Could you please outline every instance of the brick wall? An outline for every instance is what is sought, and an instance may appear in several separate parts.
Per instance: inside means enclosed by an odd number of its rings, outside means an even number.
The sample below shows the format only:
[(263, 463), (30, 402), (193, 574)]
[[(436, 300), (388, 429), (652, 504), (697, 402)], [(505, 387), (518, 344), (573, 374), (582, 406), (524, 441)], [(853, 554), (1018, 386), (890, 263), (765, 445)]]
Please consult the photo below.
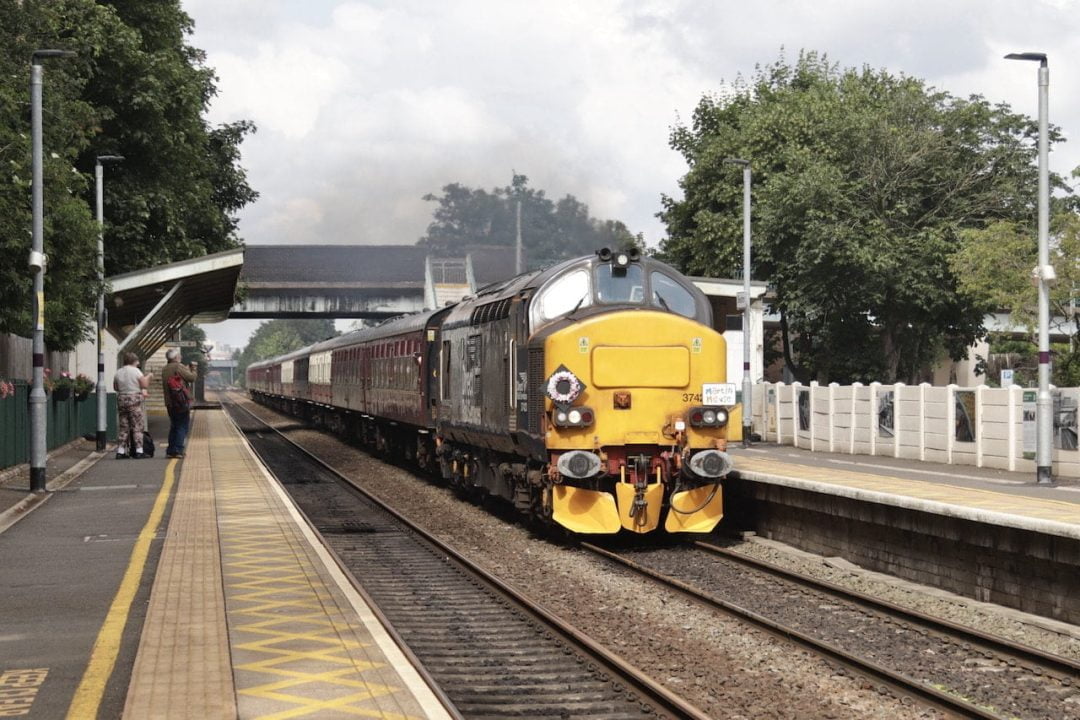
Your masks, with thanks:
[(1074, 624), (1080, 623), (1080, 539), (1038, 533), (761, 483), (730, 479), (725, 483), (725, 526), (746, 529), (804, 550), (827, 556), (839, 556), (867, 569), (879, 571), (983, 601), (991, 602)]

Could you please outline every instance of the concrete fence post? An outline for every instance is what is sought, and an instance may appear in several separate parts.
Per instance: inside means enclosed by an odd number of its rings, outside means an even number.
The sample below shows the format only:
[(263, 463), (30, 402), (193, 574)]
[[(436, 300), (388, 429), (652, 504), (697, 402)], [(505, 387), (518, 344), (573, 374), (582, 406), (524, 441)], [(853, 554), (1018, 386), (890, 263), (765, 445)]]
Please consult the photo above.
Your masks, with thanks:
[(945, 429), (946, 439), (946, 460), (948, 464), (953, 464), (953, 454), (955, 442), (956, 430), (955, 393), (958, 386), (955, 384), (948, 384), (946, 390), (946, 425)]
[(869, 426), (869, 430), (870, 456), (877, 456), (878, 416), (878, 397), (881, 384), (880, 382), (875, 381), (870, 383)]
[(782, 381), (775, 385), (774, 404), (776, 439), (777, 444), (783, 444), (782, 426), (781, 419), (781, 411), (780, 413), (782, 398), (782, 390), (785, 385)]
[(984, 400), (983, 395), (988, 386), (981, 384), (975, 388), (976, 411), (975, 438), (976, 467), (983, 467), (983, 438), (985, 421), (984, 416), (983, 404)]
[(852, 391), (850, 407), (849, 438), (849, 454), (855, 454), (855, 443), (857, 419), (856, 406), (857, 402), (858, 390), (862, 385), (859, 381), (852, 384)]
[(830, 454), (835, 452), (835, 433), (836, 423), (835, 396), (836, 389), (840, 386), (835, 382), (829, 383), (828, 406), (828, 416), (829, 422), (828, 427), (829, 431), (828, 438), (828, 446)]
[(1009, 471), (1017, 471), (1017, 426), (1022, 423), (1022, 416), (1018, 419), (1018, 397), (1022, 391), (1018, 385), (1012, 385), (1007, 388), (1007, 441), (1008, 445), (1007, 452), (1007, 465)]
[(919, 459), (924, 462), (926, 458), (926, 388), (931, 387), (929, 383), (924, 382), (919, 385)]
[(905, 385), (902, 381), (894, 384), (893, 399), (893, 429), (894, 451), (894, 457), (899, 458), (901, 455), (900, 449), (901, 443), (901, 431), (900, 427), (901, 411), (901, 393)]
[(792, 425), (793, 447), (799, 447), (799, 408), (798, 403), (801, 384), (799, 381), (794, 381), (791, 386), (792, 420)]

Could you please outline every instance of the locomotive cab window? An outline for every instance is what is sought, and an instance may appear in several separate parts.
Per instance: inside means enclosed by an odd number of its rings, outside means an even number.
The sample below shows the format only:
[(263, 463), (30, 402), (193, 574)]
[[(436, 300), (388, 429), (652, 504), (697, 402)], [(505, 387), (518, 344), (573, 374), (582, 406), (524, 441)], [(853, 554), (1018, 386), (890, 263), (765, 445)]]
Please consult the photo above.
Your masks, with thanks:
[(652, 304), (668, 311), (682, 315), (689, 318), (694, 318), (697, 314), (697, 307), (693, 296), (683, 285), (667, 275), (657, 271), (653, 271), (650, 276), (652, 295)]
[(644, 276), (641, 266), (632, 264), (624, 268), (618, 268), (608, 264), (602, 264), (595, 267), (597, 299), (600, 303), (641, 304), (644, 298)]
[(589, 274), (584, 268), (567, 273), (548, 285), (536, 300), (534, 304), (538, 310), (543, 320), (552, 320), (567, 314), (577, 308), (592, 305), (592, 291)]

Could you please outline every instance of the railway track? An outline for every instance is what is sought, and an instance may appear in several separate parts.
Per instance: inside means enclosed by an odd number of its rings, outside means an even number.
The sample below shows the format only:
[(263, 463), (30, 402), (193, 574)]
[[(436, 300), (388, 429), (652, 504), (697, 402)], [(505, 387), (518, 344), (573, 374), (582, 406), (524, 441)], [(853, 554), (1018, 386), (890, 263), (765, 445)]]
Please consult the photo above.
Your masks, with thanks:
[(1080, 663), (994, 637), (770, 565), (700, 541), (692, 546), (615, 552), (590, 543), (581, 543), (583, 548), (719, 610), (791, 640), (887, 687), (898, 696), (913, 696), (948, 713), (972, 718), (1080, 718)]
[(356, 585), (408, 653), (463, 718), (550, 717), (594, 718), (607, 720), (641, 718), (704, 718), (708, 717), (579, 631), (475, 565), (451, 547), (425, 532), (238, 404), (225, 401), (225, 408), (270, 470), (276, 475), (349, 575), (364, 580)]

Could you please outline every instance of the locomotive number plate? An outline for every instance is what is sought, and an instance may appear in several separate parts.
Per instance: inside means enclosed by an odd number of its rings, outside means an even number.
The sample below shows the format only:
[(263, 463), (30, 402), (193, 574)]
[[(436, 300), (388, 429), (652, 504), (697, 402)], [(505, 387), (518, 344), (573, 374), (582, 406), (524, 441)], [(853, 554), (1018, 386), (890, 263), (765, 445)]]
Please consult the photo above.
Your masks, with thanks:
[(736, 385), (733, 383), (704, 383), (702, 386), (702, 401), (704, 405), (709, 405), (730, 406), (736, 404)]

